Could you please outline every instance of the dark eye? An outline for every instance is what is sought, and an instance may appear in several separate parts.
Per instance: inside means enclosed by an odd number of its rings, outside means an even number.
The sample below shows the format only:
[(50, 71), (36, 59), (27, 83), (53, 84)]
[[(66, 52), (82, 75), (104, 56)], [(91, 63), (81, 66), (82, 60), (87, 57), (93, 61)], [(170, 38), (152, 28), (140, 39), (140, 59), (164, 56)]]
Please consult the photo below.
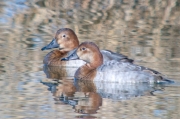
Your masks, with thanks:
[(83, 47), (82, 50), (86, 50), (87, 49)]
[(80, 109), (80, 113), (83, 113), (83, 111), (84, 110)]
[(63, 35), (63, 37), (66, 37), (66, 35)]

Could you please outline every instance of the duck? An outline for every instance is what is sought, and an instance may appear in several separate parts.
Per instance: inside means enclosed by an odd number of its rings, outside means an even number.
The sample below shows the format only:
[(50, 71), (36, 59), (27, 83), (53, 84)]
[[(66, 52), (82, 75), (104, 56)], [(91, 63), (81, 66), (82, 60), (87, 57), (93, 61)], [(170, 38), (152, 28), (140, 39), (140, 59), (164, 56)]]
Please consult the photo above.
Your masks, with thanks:
[[(59, 49), (53, 50), (46, 55), (43, 60), (43, 64), (45, 65), (52, 66), (64, 66), (79, 67), (85, 64), (86, 63), (82, 60), (67, 61), (63, 61), (59, 60), (61, 59), (68, 56), (70, 54), (79, 46), (79, 41), (77, 36), (73, 30), (69, 28), (62, 28), (58, 30), (57, 31), (55, 35), (55, 36), (49, 44), (45, 46), (41, 49), (42, 51), (56, 48), (60, 48)], [(111, 60), (115, 60), (120, 61), (122, 60), (133, 63), (133, 60), (128, 58), (128, 57), (122, 54), (115, 53), (111, 51), (107, 50), (101, 50), (101, 52), (103, 56), (103, 61), (105, 62)]]
[(97, 81), (123, 83), (169, 83), (174, 82), (167, 78), (162, 74), (152, 69), (137, 65), (133, 63), (122, 60), (120, 61), (114, 60), (110, 60), (104, 63), (103, 62), (103, 55), (100, 50), (98, 46), (95, 43), (91, 42), (84, 42), (80, 44), (78, 48), (74, 50), (74, 52), (67, 57), (60, 59), (63, 61), (75, 60), (80, 59), (87, 63), (78, 68), (74, 75), (75, 79), (86, 80), (90, 80)]
[(60, 58), (67, 56), (70, 51), (78, 47), (79, 43), (78, 39), (76, 35), (73, 30), (72, 30), (68, 28), (62, 28), (58, 30), (57, 31), (55, 35), (55, 36), (49, 44), (45, 46), (41, 49), (42, 51), (51, 49), (56, 48), (60, 48), (51, 51), (44, 57), (43, 62), (44, 65), (53, 66), (76, 66), (80, 66), (84, 64), (84, 62), (80, 60), (72, 61), (64, 62), (66, 61), (60, 61)]
[[(48, 86), (48, 90), (53, 94), (55, 100), (58, 101), (62, 101), (67, 104), (69, 104), (75, 107), (75, 112), (89, 114), (94, 112), (94, 113), (100, 108), (98, 108), (102, 103), (102, 99), (104, 98), (114, 100), (126, 100), (142, 96), (153, 96), (156, 91), (160, 91), (165, 89), (166, 88), (161, 85), (144, 83), (136, 84), (138, 83), (133, 84), (129, 84), (113, 83), (99, 82), (95, 82), (92, 80), (82, 80), (70, 79), (66, 76), (62, 76), (61, 73), (62, 68), (60, 67), (50, 67), (46, 66), (44, 72), (48, 77), (48, 79), (58, 79), (58, 81), (57, 82), (41, 81), (42, 84)], [(81, 97), (79, 98), (76, 96), (80, 95)], [(81, 105), (83, 104), (89, 104), (87, 105)]]

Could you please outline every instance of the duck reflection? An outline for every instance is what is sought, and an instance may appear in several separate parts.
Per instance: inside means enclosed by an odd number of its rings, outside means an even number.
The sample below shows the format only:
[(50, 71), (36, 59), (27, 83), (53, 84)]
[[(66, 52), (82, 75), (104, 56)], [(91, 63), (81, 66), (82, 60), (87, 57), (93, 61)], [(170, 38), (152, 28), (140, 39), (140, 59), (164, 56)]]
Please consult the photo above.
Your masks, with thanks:
[(44, 66), (44, 71), (48, 79), (49, 78), (54, 80), (58, 80), (58, 82), (56, 83), (42, 82), (43, 84), (48, 86), (48, 90), (53, 94), (54, 98), (54, 99), (58, 104), (58, 102), (66, 104), (72, 105), (75, 110), (75, 112), (85, 114), (91, 114), (96, 113), (96, 112), (102, 104), (102, 98), (96, 91), (96, 87), (92, 81), (88, 81), (72, 80), (73, 78), (68, 77), (68, 76), (64, 69), (66, 67), (54, 67)]
[(153, 95), (153, 92), (157, 90), (161, 90), (163, 88), (153, 84), (154, 85), (148, 83), (132, 84), (126, 85), (128, 84), (112, 83), (101, 82), (97, 82), (90, 80), (83, 80), (73, 79), (73, 77), (69, 78), (66, 78), (66, 73), (64, 72), (62, 67), (50, 67), (46, 66), (45, 68), (44, 66), (44, 71), (47, 77), (47, 78), (59, 80), (57, 81), (59, 82), (55, 83), (42, 82), (43, 84), (48, 86), (49, 92), (50, 90), (53, 95), (56, 102), (56, 103), (65, 104), (71, 105), (75, 111), (75, 112), (83, 114), (92, 114), (96, 113), (100, 106), (102, 106), (103, 99), (101, 98), (108, 98), (114, 100), (125, 100), (130, 99), (134, 97), (149, 95)]

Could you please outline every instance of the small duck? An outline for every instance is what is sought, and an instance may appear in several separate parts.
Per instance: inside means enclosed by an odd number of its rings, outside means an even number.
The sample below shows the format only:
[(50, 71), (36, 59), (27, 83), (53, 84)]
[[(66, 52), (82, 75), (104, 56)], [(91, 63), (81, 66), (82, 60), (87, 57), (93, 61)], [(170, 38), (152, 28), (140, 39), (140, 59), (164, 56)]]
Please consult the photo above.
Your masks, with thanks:
[[(54, 50), (48, 53), (44, 58), (43, 62), (45, 65), (52, 66), (64, 66), (79, 67), (85, 64), (85, 62), (81, 60), (69, 61), (63, 61), (59, 60), (61, 59), (68, 56), (68, 55), (73, 53), (70, 51), (72, 51), (79, 46), (79, 41), (76, 35), (73, 30), (72, 30), (68, 28), (62, 28), (57, 31), (54, 39), (46, 46), (41, 49), (42, 51), (45, 50), (56, 48), (59, 48), (59, 50)], [(121, 60), (129, 62), (133, 62), (134, 61), (128, 58), (128, 57), (121, 54), (119, 54), (106, 50), (101, 50), (100, 52), (102, 53), (103, 57), (103, 61), (105, 62), (110, 60), (114, 60), (121, 61)]]
[[(51, 67), (48, 66), (44, 67), (44, 73), (46, 74), (47, 78), (53, 79), (57, 79), (58, 81), (57, 83), (53, 82), (54, 83), (48, 82), (44, 82), (42, 81), (40, 82), (49, 87), (48, 90), (52, 93), (55, 98), (54, 99), (58, 101), (62, 96), (64, 102), (67, 103), (73, 104), (75, 107), (75, 112), (86, 113), (92, 113), (92, 112), (94, 108), (94, 112), (96, 111), (102, 102), (102, 98), (108, 98), (114, 100), (125, 100), (141, 96), (149, 96), (154, 95), (154, 92), (159, 91), (162, 89), (164, 90), (164, 89), (163, 85), (159, 85), (155, 84), (154, 85), (147, 83), (124, 84), (120, 83), (113, 83), (115, 82), (109, 83), (100, 81), (86, 80), (77, 80), (69, 79), (69, 77), (63, 76), (62, 67)], [(87, 101), (89, 101), (88, 105), (84, 106), (81, 106), (81, 101), (82, 97), (80, 98), (76, 97), (80, 94), (82, 96), (86, 97)], [(84, 99), (83, 97), (83, 101), (85, 101)], [(76, 99), (81, 99), (79, 100)], [(75, 100), (77, 101), (76, 103)]]
[(45, 65), (52, 66), (73, 66), (71, 67), (76, 66), (74, 67), (79, 66), (80, 66), (84, 64), (84, 61), (79, 60), (75, 61), (70, 61), (66, 62), (64, 61), (60, 61), (60, 58), (66, 57), (70, 51), (78, 47), (79, 43), (78, 39), (76, 35), (73, 30), (72, 30), (68, 28), (61, 28), (63, 29), (59, 29), (56, 33), (55, 38), (46, 46), (41, 49), (42, 51), (45, 50), (51, 49), (54, 48), (59, 48), (59, 50), (54, 50), (48, 53), (44, 58), (43, 62)]
[(174, 82), (166, 78), (160, 73), (152, 69), (141, 66), (139, 66), (130, 62), (125, 61), (123, 60), (119, 61), (115, 60), (108, 61), (104, 63), (103, 62), (103, 55), (100, 51), (98, 47), (95, 43), (91, 42), (82, 42), (84, 43), (80, 44), (78, 48), (74, 50), (74, 52), (67, 57), (66, 58), (62, 58), (61, 60), (66, 61), (79, 59), (85, 61), (86, 63), (77, 70), (75, 74), (75, 78), (77, 79), (81, 79), (99, 81), (125, 83), (129, 82), (134, 83), (138, 83), (142, 82), (153, 83), (170, 82)]

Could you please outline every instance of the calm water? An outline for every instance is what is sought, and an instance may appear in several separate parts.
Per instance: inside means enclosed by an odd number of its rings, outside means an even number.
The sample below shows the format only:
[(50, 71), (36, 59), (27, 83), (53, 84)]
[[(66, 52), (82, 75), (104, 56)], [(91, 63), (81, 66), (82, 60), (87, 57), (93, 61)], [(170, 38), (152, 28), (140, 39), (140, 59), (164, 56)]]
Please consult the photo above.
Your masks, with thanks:
[[(102, 0), (64, 0), (60, 1), (56, 0), (1, 0), (0, 3), (0, 91), (0, 118), (3, 119), (57, 119), (72, 119), (79, 118), (83, 119), (87, 118), (91, 119), (95, 118), (112, 119), (126, 118), (141, 119), (179, 119), (180, 115), (180, 39), (180, 0)], [(165, 85), (152, 85), (144, 84), (134, 85), (106, 84), (87, 82), (83, 82), (73, 81), (73, 74), (66, 74), (63, 67), (43, 67), (42, 58), (50, 51), (40, 51), (41, 48), (51, 41), (57, 29), (66, 27), (73, 29), (77, 35), (80, 41), (92, 41), (99, 45), (100, 49), (108, 49), (118, 53), (124, 54), (133, 59), (135, 59), (136, 63), (159, 71), (175, 81), (175, 84)], [(60, 79), (58, 83), (51, 79)], [(76, 70), (70, 67), (69, 70)]]

